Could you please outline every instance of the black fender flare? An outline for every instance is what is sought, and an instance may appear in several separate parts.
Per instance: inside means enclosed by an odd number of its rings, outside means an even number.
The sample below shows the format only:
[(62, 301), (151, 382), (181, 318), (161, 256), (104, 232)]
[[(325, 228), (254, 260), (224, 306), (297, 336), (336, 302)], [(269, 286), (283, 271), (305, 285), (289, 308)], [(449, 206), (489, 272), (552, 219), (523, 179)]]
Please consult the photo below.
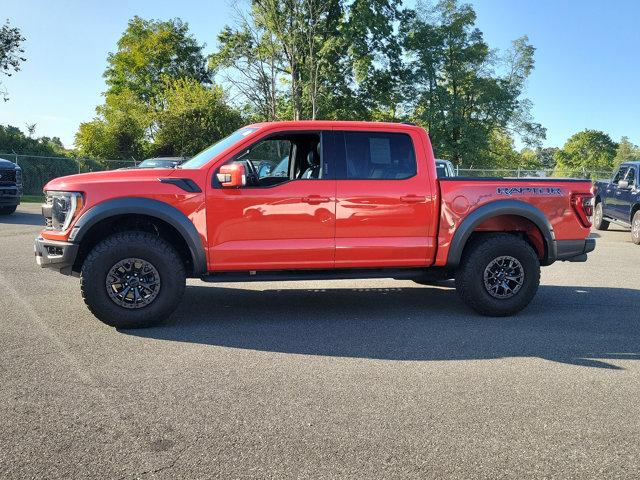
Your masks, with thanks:
[(470, 212), (458, 227), (455, 232), (449, 248), (446, 266), (450, 268), (455, 268), (459, 265), (464, 248), (474, 230), (484, 221), (493, 217), (508, 215), (521, 216), (533, 222), (541, 232), (545, 243), (545, 254), (542, 264), (547, 266), (557, 259), (557, 247), (553, 228), (549, 221), (542, 211), (530, 204), (516, 200), (499, 200), (484, 205)]
[(166, 203), (156, 200), (140, 197), (124, 197), (103, 202), (92, 207), (79, 218), (72, 229), (68, 240), (80, 244), (84, 236), (91, 228), (99, 222), (113, 216), (128, 214), (139, 214), (154, 217), (167, 223), (176, 229), (187, 244), (193, 264), (194, 276), (199, 276), (205, 274), (207, 270), (207, 266), (205, 249), (195, 226), (181, 211)]

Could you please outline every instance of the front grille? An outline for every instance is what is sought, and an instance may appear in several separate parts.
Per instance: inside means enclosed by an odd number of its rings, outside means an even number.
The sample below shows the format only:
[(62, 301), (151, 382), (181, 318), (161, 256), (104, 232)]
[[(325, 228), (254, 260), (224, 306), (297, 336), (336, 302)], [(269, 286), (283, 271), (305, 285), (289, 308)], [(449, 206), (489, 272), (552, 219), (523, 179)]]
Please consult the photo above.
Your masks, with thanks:
[(53, 229), (52, 217), (51, 216), (51, 207), (53, 204), (53, 197), (49, 195), (46, 195), (44, 204), (42, 208), (42, 213), (45, 219), (45, 227), (50, 230)]
[(14, 169), (0, 169), (0, 183), (10, 183), (15, 184), (16, 182), (16, 170)]

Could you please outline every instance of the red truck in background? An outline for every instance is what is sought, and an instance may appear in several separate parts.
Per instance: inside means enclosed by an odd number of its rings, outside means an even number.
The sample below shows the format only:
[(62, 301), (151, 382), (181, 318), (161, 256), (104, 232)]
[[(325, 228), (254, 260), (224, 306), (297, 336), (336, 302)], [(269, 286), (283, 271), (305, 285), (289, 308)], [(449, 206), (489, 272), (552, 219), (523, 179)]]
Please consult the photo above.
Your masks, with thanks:
[(45, 186), (46, 202), (42, 209), (47, 225), (35, 242), (36, 261), (42, 266), (54, 268), (63, 273), (79, 275), (83, 298), (94, 315), (111, 326), (132, 328), (153, 325), (168, 317), (181, 301), (187, 276), (213, 282), (367, 278), (378, 277), (424, 281), (453, 278), (463, 300), (479, 313), (498, 317), (514, 314), (529, 304), (539, 286), (540, 268), (558, 260), (585, 261), (596, 241), (588, 237), (593, 206), (590, 180), (453, 178), (438, 179), (430, 140), (424, 129), (409, 124), (327, 121), (257, 123), (240, 129), (175, 169), (120, 170), (76, 175), (54, 179)]

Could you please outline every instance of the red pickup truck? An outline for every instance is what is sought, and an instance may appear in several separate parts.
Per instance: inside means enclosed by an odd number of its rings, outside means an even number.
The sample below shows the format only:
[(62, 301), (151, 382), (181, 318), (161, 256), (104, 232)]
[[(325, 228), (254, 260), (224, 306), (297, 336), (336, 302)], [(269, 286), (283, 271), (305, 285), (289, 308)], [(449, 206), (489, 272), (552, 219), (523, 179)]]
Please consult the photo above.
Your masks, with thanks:
[(593, 204), (589, 180), (453, 178), (438, 179), (430, 140), (424, 129), (408, 124), (330, 121), (257, 123), (244, 127), (205, 150), (175, 169), (136, 169), (74, 175), (53, 180), (44, 187), (47, 200), (42, 209), (47, 225), (35, 242), (36, 260), (41, 266), (80, 276), (82, 296), (91, 311), (102, 321), (116, 327), (146, 327), (167, 318), (181, 301), (187, 276), (210, 282), (276, 281), (306, 279), (394, 278), (421, 281), (455, 278), (456, 287), (465, 302), (483, 315), (509, 316), (523, 309), (537, 292), (541, 267), (559, 260), (584, 261), (596, 242), (589, 237)]

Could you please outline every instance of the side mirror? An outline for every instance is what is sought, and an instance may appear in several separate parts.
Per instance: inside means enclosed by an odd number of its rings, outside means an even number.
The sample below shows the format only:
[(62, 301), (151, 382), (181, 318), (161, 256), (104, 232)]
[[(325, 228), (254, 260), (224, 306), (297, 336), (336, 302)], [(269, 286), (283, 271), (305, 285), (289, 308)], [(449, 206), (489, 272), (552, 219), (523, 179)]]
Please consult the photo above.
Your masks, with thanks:
[(618, 188), (624, 189), (628, 189), (629, 188), (629, 184), (628, 181), (624, 180), (620, 180), (618, 183)]
[(220, 168), (217, 174), (217, 178), (223, 188), (239, 188), (246, 185), (246, 177), (244, 165), (235, 162), (234, 164), (224, 165)]

